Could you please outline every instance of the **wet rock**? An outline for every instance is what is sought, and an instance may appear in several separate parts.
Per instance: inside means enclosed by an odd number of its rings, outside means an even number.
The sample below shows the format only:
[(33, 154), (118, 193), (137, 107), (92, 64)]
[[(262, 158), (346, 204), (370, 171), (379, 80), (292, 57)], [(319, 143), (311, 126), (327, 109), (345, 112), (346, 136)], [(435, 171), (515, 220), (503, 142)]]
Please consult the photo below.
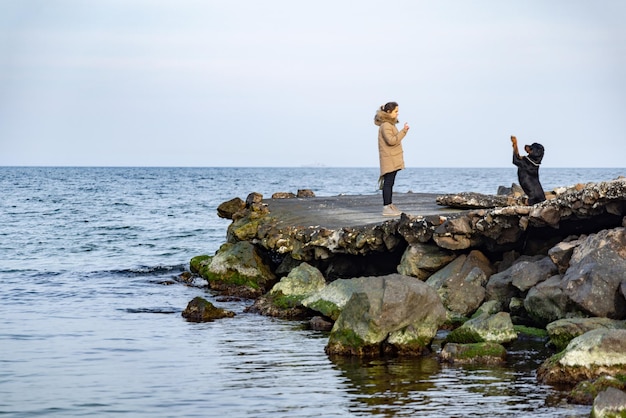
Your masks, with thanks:
[(594, 379), (602, 375), (618, 376), (626, 374), (626, 329), (610, 329), (602, 328), (590, 331), (573, 339), (563, 351), (545, 361), (538, 370), (537, 377), (540, 382), (551, 384), (573, 385), (584, 380)]
[(256, 312), (268, 316), (286, 318), (301, 318), (309, 316), (310, 311), (301, 304), (302, 300), (325, 287), (326, 283), (325, 279), (320, 271), (316, 268), (304, 262), (290, 272), (288, 276), (284, 277), (277, 283), (272, 288), (267, 294), (257, 299), (252, 306), (246, 309), (247, 312)]
[(483, 343), (462, 344), (452, 343), (445, 344), (439, 356), (441, 361), (454, 364), (504, 364), (505, 362), (507, 353), (505, 347), (498, 343), (487, 342)]
[(437, 291), (450, 315), (455, 316), (468, 316), (476, 310), (482, 303), (485, 297), (485, 286), (494, 269), (489, 260), (480, 251), (474, 250), (468, 255), (460, 255), (456, 259), (428, 278), (426, 283)]
[(409, 246), (405, 251), (402, 257), (400, 264), (397, 268), (398, 273), (415, 277), (421, 280), (425, 280), (435, 272), (441, 269), (457, 257), (455, 253), (440, 248), (435, 245), (429, 244), (416, 243)]
[(594, 401), (591, 416), (595, 418), (617, 418), (626, 416), (626, 392), (615, 388), (609, 387), (599, 394)]
[(439, 326), (445, 321), (445, 310), (434, 290), (416, 278), (395, 274), (389, 276), (361, 278), (358, 292), (353, 292), (343, 308), (332, 330), (325, 351), (330, 355), (343, 355), (369, 357), (390, 353), (408, 356), (421, 355), (427, 352)]
[(332, 328), (334, 323), (320, 316), (315, 316), (309, 320), (309, 325), (312, 330), (323, 331), (330, 331)]
[(208, 322), (223, 318), (235, 317), (235, 313), (224, 309), (215, 307), (212, 303), (201, 297), (196, 297), (191, 301), (189, 302), (186, 308), (182, 311), (182, 316), (191, 322)]
[(257, 297), (264, 293), (274, 284), (276, 279), (274, 274), (259, 253), (253, 244), (245, 241), (241, 241), (234, 244), (228, 243), (222, 245), (215, 256), (196, 261), (194, 269), (209, 282), (209, 286), (213, 289), (222, 291), (232, 295), (251, 297)]
[(626, 390), (626, 384), (624, 381), (611, 376), (600, 376), (598, 379), (583, 381), (577, 384), (568, 396), (568, 401), (573, 404), (592, 405), (596, 397), (608, 388), (614, 388), (620, 390)]
[(569, 343), (573, 339), (589, 331), (602, 328), (611, 329), (626, 329), (626, 321), (620, 320), (614, 320), (607, 318), (565, 318), (549, 323), (546, 327), (551, 343), (555, 346), (557, 351), (562, 351)]
[(446, 343), (459, 343), (464, 344), (469, 343), (490, 342), (504, 344), (511, 342), (517, 339), (517, 334), (515, 330), (509, 314), (504, 312), (500, 312), (493, 315), (485, 314), (480, 315), (467, 321), (463, 325), (449, 333), (446, 339)]

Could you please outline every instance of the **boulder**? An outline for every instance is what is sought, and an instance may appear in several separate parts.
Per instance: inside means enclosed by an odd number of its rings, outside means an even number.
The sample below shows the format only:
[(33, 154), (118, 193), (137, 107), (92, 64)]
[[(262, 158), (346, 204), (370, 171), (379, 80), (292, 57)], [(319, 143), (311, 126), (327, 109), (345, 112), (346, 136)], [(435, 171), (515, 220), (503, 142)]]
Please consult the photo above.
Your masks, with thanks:
[(425, 280), (435, 272), (439, 270), (456, 258), (456, 254), (448, 250), (442, 249), (435, 245), (429, 244), (416, 243), (409, 246), (403, 254), (400, 264), (397, 268), (398, 273), (415, 277), (421, 280)]
[(440, 360), (444, 362), (456, 364), (501, 364), (505, 363), (507, 353), (505, 347), (500, 344), (491, 342), (485, 342), (481, 343), (464, 344), (450, 343), (445, 344), (439, 355)]
[(596, 378), (602, 375), (616, 376), (626, 374), (626, 329), (610, 329), (602, 328), (590, 331), (573, 339), (564, 350), (544, 362), (538, 370), (537, 377), (540, 382), (550, 384), (574, 385), (579, 382)]
[(626, 228), (621, 227), (608, 230), (604, 230), (596, 234), (591, 234), (574, 249), (570, 262), (570, 266), (563, 278), (563, 290), (570, 300), (581, 310), (591, 316), (619, 319), (626, 319), (626, 300), (621, 289), (622, 284), (626, 279)]
[(551, 259), (550, 257), (544, 257), (537, 261), (521, 261), (513, 266), (510, 273), (511, 285), (518, 289), (524, 295), (529, 289), (555, 275), (558, 273), (557, 267)]
[(257, 299), (252, 306), (246, 309), (247, 312), (256, 312), (268, 316), (286, 318), (300, 318), (308, 316), (309, 310), (301, 304), (302, 300), (312, 294), (324, 288), (326, 284), (325, 278), (319, 270), (305, 262), (292, 269), (288, 276), (284, 277), (277, 283), (272, 288), (267, 294)]
[(568, 297), (563, 290), (561, 276), (556, 275), (530, 289), (524, 301), (524, 306), (528, 315), (540, 326), (545, 326), (549, 323), (567, 317), (586, 317), (583, 313), (574, 309)]
[(598, 395), (609, 387), (621, 390), (626, 389), (626, 375), (620, 379), (610, 376), (603, 375), (596, 379), (592, 380), (586, 380), (579, 383), (572, 389), (567, 398), (570, 403), (586, 405), (592, 405), (595, 399)]
[(569, 343), (573, 339), (589, 331), (600, 328), (615, 329), (626, 329), (626, 321), (613, 320), (608, 318), (597, 318), (570, 318), (562, 319), (549, 323), (546, 328), (551, 342), (555, 347), (557, 351), (562, 351)]
[(464, 344), (468, 343), (491, 342), (505, 344), (513, 341), (517, 339), (517, 333), (515, 330), (509, 314), (504, 312), (500, 312), (493, 315), (487, 314), (482, 314), (465, 322), (465, 323), (448, 334), (446, 338), (446, 343), (459, 343)]
[(444, 323), (446, 316), (445, 310), (437, 294), (432, 288), (415, 278), (396, 274), (386, 276), (351, 279), (359, 281), (358, 290), (351, 294), (336, 321), (330, 334), (326, 350), (329, 355), (344, 355), (368, 357), (391, 353), (401, 355), (415, 356), (427, 353), (440, 325)]
[(512, 196), (500, 195), (489, 195), (472, 192), (462, 192), (464, 193), (453, 194), (449, 194), (437, 196), (436, 201), (439, 205), (462, 209), (492, 208), (523, 204), (523, 200)]
[(241, 198), (236, 197), (219, 205), (217, 209), (217, 213), (220, 218), (230, 219), (232, 220), (234, 214), (245, 208), (245, 203)]
[(598, 394), (594, 401), (592, 409), (591, 416), (595, 418), (618, 418), (626, 416), (626, 392), (612, 387), (610, 387)]
[(182, 311), (182, 316), (191, 322), (208, 322), (223, 318), (234, 317), (235, 313), (224, 309), (215, 307), (212, 303), (201, 297), (196, 297), (191, 301), (189, 302), (186, 308)]
[(437, 291), (451, 316), (468, 316), (476, 310), (482, 303), (485, 297), (485, 285), (494, 270), (488, 259), (479, 250), (472, 250), (469, 255), (460, 255), (456, 259), (428, 278), (425, 282)]
[(223, 291), (228, 294), (249, 297), (257, 297), (263, 294), (274, 284), (276, 279), (270, 268), (265, 262), (254, 245), (245, 241), (234, 243), (226, 243), (221, 246), (215, 256), (194, 261), (196, 271), (209, 282), (209, 286), (213, 289)]

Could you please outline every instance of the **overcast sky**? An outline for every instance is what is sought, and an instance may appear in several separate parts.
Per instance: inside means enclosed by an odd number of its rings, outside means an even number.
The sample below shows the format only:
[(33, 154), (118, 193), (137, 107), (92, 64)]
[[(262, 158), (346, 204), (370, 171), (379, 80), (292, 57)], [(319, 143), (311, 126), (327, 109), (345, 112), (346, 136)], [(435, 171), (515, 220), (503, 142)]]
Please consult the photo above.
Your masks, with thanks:
[(546, 149), (543, 167), (626, 167), (626, 1), (618, 0), (347, 1), (245, 0), (0, 0), (0, 165), (145, 166), (378, 166), (377, 127), (372, 123), (376, 108), (390, 100), (400, 103), (400, 120), (412, 127), (403, 144), (407, 167), (507, 167), (511, 165), (510, 135), (515, 134), (521, 143), (541, 142)]

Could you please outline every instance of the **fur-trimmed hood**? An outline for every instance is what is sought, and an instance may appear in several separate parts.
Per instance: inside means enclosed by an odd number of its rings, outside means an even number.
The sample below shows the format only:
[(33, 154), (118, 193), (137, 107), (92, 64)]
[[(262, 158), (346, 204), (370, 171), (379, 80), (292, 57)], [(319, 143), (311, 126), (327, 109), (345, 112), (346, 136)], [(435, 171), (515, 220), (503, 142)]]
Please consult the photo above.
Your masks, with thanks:
[(388, 122), (394, 125), (398, 123), (398, 119), (396, 117), (395, 119), (388, 113), (380, 109), (378, 109), (374, 118), (374, 123), (378, 126), (379, 126), (383, 124), (381, 123)]

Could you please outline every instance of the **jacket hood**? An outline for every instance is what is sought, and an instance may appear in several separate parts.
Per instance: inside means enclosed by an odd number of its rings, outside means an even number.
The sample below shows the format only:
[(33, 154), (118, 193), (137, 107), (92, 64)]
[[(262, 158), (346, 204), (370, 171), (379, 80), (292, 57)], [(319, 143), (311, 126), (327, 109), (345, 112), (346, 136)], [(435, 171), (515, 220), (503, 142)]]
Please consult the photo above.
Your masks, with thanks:
[(394, 125), (398, 123), (398, 119), (397, 118), (393, 118), (390, 114), (380, 109), (378, 109), (374, 118), (374, 123), (378, 126), (382, 125), (382, 123), (387, 122), (394, 124)]

